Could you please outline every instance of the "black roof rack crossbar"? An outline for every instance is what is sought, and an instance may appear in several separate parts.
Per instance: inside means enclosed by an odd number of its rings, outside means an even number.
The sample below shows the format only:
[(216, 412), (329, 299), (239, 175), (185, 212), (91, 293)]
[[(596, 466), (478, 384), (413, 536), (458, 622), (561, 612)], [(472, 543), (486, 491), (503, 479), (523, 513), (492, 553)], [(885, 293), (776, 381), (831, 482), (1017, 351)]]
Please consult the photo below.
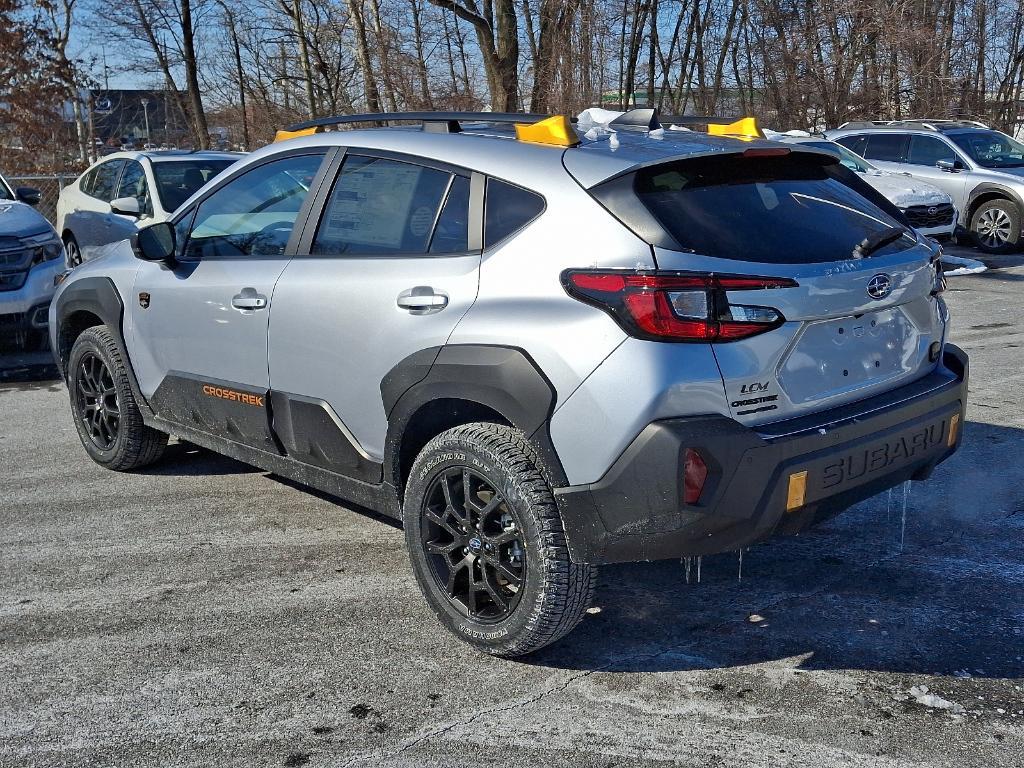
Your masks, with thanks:
[(552, 116), (547, 114), (533, 113), (425, 111), (414, 112), (367, 113), (319, 118), (291, 125), (286, 129), (290, 132), (355, 123), (423, 122), (426, 130), (445, 132), (460, 132), (460, 122), (476, 122), (509, 124), (520, 123), (535, 123)]
[(665, 125), (678, 125), (682, 126), (715, 124), (726, 125), (733, 123), (737, 118), (731, 118), (712, 116), (692, 116), (660, 115), (656, 108), (635, 108), (627, 111), (613, 120), (609, 125), (618, 129), (635, 130), (656, 130), (661, 128)]

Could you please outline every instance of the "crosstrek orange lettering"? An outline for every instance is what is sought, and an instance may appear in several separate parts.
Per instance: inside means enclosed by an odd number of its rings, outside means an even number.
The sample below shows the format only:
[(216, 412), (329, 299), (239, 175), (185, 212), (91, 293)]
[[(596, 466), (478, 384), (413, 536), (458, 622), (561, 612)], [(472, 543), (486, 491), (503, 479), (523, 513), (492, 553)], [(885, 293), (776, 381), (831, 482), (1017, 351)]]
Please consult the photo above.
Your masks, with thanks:
[(258, 407), (264, 407), (264, 396), (242, 392), (210, 385), (204, 385), (202, 389), (203, 393), (208, 396), (215, 397)]

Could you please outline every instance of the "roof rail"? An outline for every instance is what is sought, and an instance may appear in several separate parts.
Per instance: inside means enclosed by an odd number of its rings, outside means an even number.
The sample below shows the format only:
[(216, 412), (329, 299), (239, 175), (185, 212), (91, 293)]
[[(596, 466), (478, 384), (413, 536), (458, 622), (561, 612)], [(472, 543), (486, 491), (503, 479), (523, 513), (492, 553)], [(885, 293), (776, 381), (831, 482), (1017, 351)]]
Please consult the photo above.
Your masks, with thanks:
[(972, 127), (991, 129), (987, 124), (972, 120), (912, 118), (907, 119), (880, 121), (848, 121), (839, 126), (837, 130), (871, 128), (898, 129), (915, 128), (940, 132), (946, 129)]
[(306, 121), (289, 126), (285, 131), (292, 133), (346, 124), (361, 123), (422, 122), (426, 131), (450, 133), (461, 132), (461, 122), (480, 122), (510, 124), (521, 123), (532, 124), (552, 117), (546, 114), (531, 113), (432, 111), (414, 112), (368, 113), (325, 117)]

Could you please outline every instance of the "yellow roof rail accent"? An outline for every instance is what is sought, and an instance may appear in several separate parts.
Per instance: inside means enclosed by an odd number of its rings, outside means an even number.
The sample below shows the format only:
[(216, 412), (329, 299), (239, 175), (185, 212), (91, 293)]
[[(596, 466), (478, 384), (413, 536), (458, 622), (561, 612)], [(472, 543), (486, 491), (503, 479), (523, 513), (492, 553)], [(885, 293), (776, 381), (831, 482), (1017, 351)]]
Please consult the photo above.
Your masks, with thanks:
[(304, 136), (313, 135), (322, 131), (322, 128), (318, 127), (313, 127), (294, 131), (284, 130), (277, 130), (275, 136), (274, 143), (290, 139)]
[(712, 123), (708, 124), (707, 132), (709, 135), (754, 138), (765, 138), (759, 127), (755, 117), (745, 117), (728, 124), (720, 124)]
[(556, 115), (532, 124), (520, 123), (515, 123), (516, 139), (521, 141), (549, 145), (568, 147), (578, 146), (580, 139), (568, 118), (564, 115)]

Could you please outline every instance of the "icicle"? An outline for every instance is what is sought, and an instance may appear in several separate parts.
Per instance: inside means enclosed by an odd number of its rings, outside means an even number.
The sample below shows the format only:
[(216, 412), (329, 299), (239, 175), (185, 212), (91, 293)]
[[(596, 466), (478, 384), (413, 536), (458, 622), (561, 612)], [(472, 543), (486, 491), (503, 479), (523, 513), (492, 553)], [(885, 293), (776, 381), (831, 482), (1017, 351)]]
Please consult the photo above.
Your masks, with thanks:
[(887, 492), (887, 498), (886, 515), (887, 525), (891, 520), (892, 490), (892, 488), (889, 488)]
[(738, 581), (742, 581), (743, 555), (744, 550), (742, 548), (738, 550)]
[(692, 557), (683, 557), (682, 561), (684, 565), (684, 571), (685, 583), (689, 585), (691, 582), (691, 575)]
[(701, 580), (701, 574), (702, 556), (697, 556), (697, 560), (696, 583), (699, 584)]
[(907, 509), (911, 481), (908, 480), (903, 483), (902, 490), (902, 510), (901, 525), (900, 548), (900, 552), (903, 552), (904, 547)]

